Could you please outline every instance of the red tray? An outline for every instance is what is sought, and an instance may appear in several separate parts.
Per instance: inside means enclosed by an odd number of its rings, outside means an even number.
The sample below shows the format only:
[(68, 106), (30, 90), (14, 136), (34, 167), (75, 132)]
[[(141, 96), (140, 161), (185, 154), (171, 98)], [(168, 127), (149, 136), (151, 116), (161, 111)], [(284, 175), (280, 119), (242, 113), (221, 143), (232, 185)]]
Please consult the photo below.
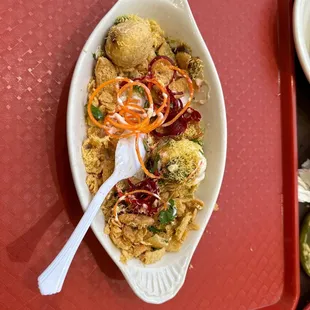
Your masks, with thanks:
[[(159, 307), (163, 309), (178, 309), (245, 310), (259, 308), (286, 310), (294, 309), (299, 295), (298, 233), (296, 191), (296, 162), (295, 91), (293, 69), (293, 50), (291, 36), (291, 0), (258, 0), (251, 2), (242, 0), (210, 1), (190, 0), (195, 18), (212, 54), (220, 76), (226, 100), (228, 127), (228, 148), (227, 167), (219, 201), (220, 210), (214, 213), (195, 254), (184, 287), (174, 299)], [(82, 213), (71, 178), (65, 139), (65, 117), (69, 85), (75, 62), (85, 41), (94, 27), (112, 5), (112, 1), (76, 0), (0, 0), (0, 88), (1, 94), (0, 117), (1, 148), (0, 225), (0, 309), (147, 309), (156, 307), (145, 304), (135, 296), (124, 279), (91, 232), (87, 235), (74, 260), (62, 292), (58, 296), (40, 297), (37, 287), (37, 277), (53, 259), (74, 228)]]

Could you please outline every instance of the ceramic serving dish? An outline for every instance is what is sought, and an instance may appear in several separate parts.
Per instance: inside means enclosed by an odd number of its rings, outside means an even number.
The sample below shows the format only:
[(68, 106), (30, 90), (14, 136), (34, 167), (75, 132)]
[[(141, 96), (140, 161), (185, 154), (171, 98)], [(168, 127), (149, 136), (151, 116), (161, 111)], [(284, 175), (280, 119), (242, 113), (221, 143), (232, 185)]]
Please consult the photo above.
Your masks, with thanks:
[(203, 117), (206, 130), (204, 149), (208, 162), (205, 180), (201, 183), (197, 196), (205, 202), (205, 208), (197, 214), (197, 222), (200, 226), (201, 230), (190, 232), (188, 237), (180, 251), (176, 253), (168, 253), (157, 263), (145, 266), (138, 260), (132, 259), (125, 265), (120, 262), (120, 251), (114, 246), (109, 237), (103, 233), (105, 223), (103, 213), (99, 212), (92, 224), (92, 229), (99, 241), (121, 271), (136, 295), (146, 302), (157, 304), (162, 303), (174, 297), (183, 285), (191, 258), (197, 246), (211, 215), (219, 193), (224, 171), (227, 141), (225, 108), (221, 84), (213, 62), (209, 52), (195, 22), (187, 0), (119, 0), (100, 22), (90, 36), (82, 50), (74, 72), (71, 84), (67, 114), (67, 133), (68, 145), (71, 168), (75, 185), (82, 208), (86, 209), (91, 199), (91, 195), (85, 182), (86, 174), (81, 153), (81, 146), (86, 134), (86, 130), (84, 114), (84, 107), (87, 101), (87, 85), (93, 73), (95, 63), (92, 53), (101, 45), (108, 30), (112, 25), (116, 17), (125, 14), (137, 14), (142, 17), (155, 19), (169, 36), (176, 37), (188, 43), (193, 48), (193, 54), (199, 56), (205, 63), (205, 76), (211, 89), (210, 98), (207, 104), (202, 105), (199, 109)]
[(293, 15), (293, 32), (296, 50), (300, 63), (305, 75), (310, 83), (310, 0), (295, 0), (294, 4)]

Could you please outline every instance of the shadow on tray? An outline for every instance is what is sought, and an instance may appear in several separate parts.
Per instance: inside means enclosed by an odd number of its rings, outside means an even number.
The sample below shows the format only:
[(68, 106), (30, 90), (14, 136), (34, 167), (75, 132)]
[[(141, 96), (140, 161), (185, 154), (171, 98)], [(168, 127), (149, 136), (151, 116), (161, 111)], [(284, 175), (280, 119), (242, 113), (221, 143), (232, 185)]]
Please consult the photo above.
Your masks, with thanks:
[[(72, 69), (72, 73), (68, 76), (64, 85), (60, 100), (56, 118), (55, 135), (55, 155), (57, 179), (59, 186), (59, 194), (60, 194), (69, 217), (74, 226), (76, 226), (83, 214), (75, 189), (71, 173), (67, 148), (66, 131), (66, 115), (69, 89), (73, 71)], [(99, 242), (91, 230), (90, 229), (84, 239), (84, 241), (88, 246), (101, 270), (109, 277), (115, 279), (123, 279), (122, 274)]]

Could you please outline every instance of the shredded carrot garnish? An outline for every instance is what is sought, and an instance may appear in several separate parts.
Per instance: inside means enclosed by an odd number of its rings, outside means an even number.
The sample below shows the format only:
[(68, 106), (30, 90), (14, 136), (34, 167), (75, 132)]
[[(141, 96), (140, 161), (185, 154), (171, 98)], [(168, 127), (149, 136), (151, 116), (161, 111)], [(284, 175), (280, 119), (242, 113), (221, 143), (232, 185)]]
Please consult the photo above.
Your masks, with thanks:
[[(140, 152), (138, 143), (140, 134), (147, 134), (159, 127), (167, 127), (174, 123), (181, 115), (185, 113), (193, 98), (194, 90), (192, 82), (186, 72), (173, 65), (166, 59), (160, 59), (156, 61), (161, 61), (167, 63), (168, 68), (184, 77), (188, 81), (189, 97), (188, 101), (177, 115), (169, 121), (165, 123), (170, 111), (170, 99), (169, 94), (165, 86), (160, 82), (154, 78), (145, 78), (142, 82), (120, 77), (107, 81), (98, 86), (89, 98), (87, 109), (88, 115), (91, 121), (97, 126), (104, 129), (105, 133), (112, 138), (117, 139), (126, 138), (131, 136), (135, 136), (135, 147), (138, 159), (145, 174), (150, 177), (158, 179), (161, 177), (155, 175), (147, 170)], [(111, 84), (115, 84), (116, 98), (116, 110), (106, 115), (102, 123), (95, 119), (91, 111), (91, 106), (93, 101), (96, 96), (102, 89)], [(132, 97), (134, 85), (143, 88), (145, 97), (148, 102), (148, 106), (144, 108), (140, 104), (140, 100)], [(157, 87), (162, 94), (163, 101), (155, 108), (151, 93), (153, 85)], [(120, 87), (120, 83), (126, 83)]]
[[(150, 108), (153, 108), (153, 99), (150, 92), (149, 88), (144, 84), (140, 82), (136, 81), (126, 84), (122, 87), (121, 88), (117, 94), (117, 102), (121, 96), (129, 87), (131, 91), (133, 88), (134, 84), (135, 85), (142, 87), (144, 90), (150, 105)], [(131, 100), (132, 96), (132, 91), (129, 94), (128, 99)]]
[(91, 106), (93, 101), (95, 97), (99, 92), (101, 90), (105, 87), (111, 84), (122, 82), (128, 82), (132, 81), (127, 78), (123, 78), (119, 77), (105, 82), (98, 86), (95, 90), (90, 97), (88, 102), (87, 109), (88, 115), (91, 120), (94, 124), (100, 128), (104, 128), (103, 124), (97, 121), (94, 117), (91, 111)]
[(139, 99), (133, 98), (132, 99), (131, 97), (130, 102), (135, 103), (139, 103), (140, 102)]

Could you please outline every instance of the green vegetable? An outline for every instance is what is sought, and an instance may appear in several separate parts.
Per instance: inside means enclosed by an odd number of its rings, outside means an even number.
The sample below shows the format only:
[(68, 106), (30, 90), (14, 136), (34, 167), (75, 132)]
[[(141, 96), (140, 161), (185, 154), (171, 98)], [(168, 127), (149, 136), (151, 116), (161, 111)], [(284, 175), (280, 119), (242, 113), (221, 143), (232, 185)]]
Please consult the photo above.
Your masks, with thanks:
[(91, 105), (91, 111), (95, 119), (99, 121), (100, 119), (101, 121), (104, 117), (104, 114), (100, 111), (101, 110), (93, 105)]
[(169, 206), (167, 210), (162, 210), (159, 214), (159, 220), (161, 224), (167, 224), (173, 221), (175, 218), (177, 214), (177, 210), (175, 206), (175, 203), (173, 199), (170, 199), (168, 203), (169, 203)]
[(198, 139), (192, 139), (191, 141), (196, 143), (200, 145), (201, 146), (203, 146), (203, 144), (202, 140)]
[(159, 185), (163, 185), (165, 183), (164, 180), (160, 179), (158, 182)]
[(146, 100), (144, 104), (144, 108), (149, 108), (150, 104), (148, 100)]
[(140, 94), (140, 95), (144, 95), (144, 91), (143, 87), (138, 85), (134, 85), (133, 87), (133, 91), (134, 91)]
[(301, 227), (300, 240), (300, 258), (301, 264), (304, 270), (309, 277), (310, 275), (310, 212), (306, 217)]
[(152, 226), (148, 226), (148, 228), (147, 229), (151, 232), (155, 234), (156, 233), (161, 232), (161, 230), (156, 228), (157, 227)]
[(158, 167), (158, 163), (160, 159), (160, 158), (159, 154), (156, 154), (154, 160), (153, 165), (150, 170), (152, 172), (150, 173), (155, 173), (157, 171)]
[(104, 56), (104, 52), (101, 47), (98, 47), (96, 51), (97, 52), (92, 53), (92, 55), (94, 59), (94, 60), (98, 60), (99, 57)]
[(146, 139), (144, 139), (142, 140), (145, 150), (148, 151), (149, 147)]

